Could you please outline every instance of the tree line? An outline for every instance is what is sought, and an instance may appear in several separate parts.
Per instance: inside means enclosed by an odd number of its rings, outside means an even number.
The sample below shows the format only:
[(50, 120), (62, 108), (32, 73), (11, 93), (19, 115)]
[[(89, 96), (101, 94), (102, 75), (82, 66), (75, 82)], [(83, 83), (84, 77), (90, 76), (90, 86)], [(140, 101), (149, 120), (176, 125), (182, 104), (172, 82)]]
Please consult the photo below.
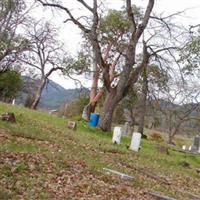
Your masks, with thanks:
[[(168, 16), (154, 12), (155, 0), (148, 0), (146, 5), (142, 8), (136, 5), (130, 0), (124, 0), (125, 6), (118, 10), (111, 9), (106, 11), (101, 1), (94, 0), (89, 3), (83, 0), (76, 0), (83, 10), (87, 11), (87, 16), (77, 16), (69, 6), (65, 5), (64, 1), (59, 3), (49, 0), (37, 0), (34, 5), (40, 6), (55, 11), (62, 11), (63, 17), (66, 23), (71, 22), (81, 30), (82, 38), (82, 47), (76, 57), (72, 57), (65, 49), (63, 44), (58, 40), (58, 30), (52, 25), (50, 21), (35, 21), (29, 14), (30, 5), (26, 5), (25, 1), (21, 0), (3, 0), (0, 4), (1, 13), (0, 18), (1, 27), (0, 30), (0, 79), (5, 80), (6, 75), (14, 71), (17, 75), (21, 71), (33, 72), (38, 78), (38, 87), (29, 97), (29, 108), (36, 109), (41, 97), (41, 93), (50, 75), (56, 71), (60, 71), (65, 76), (87, 74), (91, 74), (91, 84), (89, 101), (83, 110), (83, 119), (88, 120), (91, 112), (94, 112), (99, 102), (101, 102), (101, 114), (99, 126), (102, 130), (107, 131), (111, 130), (113, 115), (119, 105), (123, 103), (132, 124), (134, 124), (135, 116), (133, 108), (137, 105), (138, 131), (143, 134), (145, 118), (150, 103), (158, 110), (166, 116), (166, 122), (169, 135), (170, 144), (182, 124), (191, 119), (191, 114), (198, 109), (199, 99), (198, 85), (199, 57), (199, 49), (200, 47), (198, 25), (194, 26), (186, 27), (177, 23), (174, 19), (185, 12), (174, 13)], [(181, 105), (187, 105), (184, 110), (176, 111), (172, 108), (163, 109), (161, 105), (163, 100)], [(6, 96), (5, 84), (0, 84), (0, 98), (5, 101), (16, 94), (15, 90), (11, 95)], [(190, 82), (191, 77), (198, 81)], [(18, 29), (23, 29), (23, 34), (18, 31)]]

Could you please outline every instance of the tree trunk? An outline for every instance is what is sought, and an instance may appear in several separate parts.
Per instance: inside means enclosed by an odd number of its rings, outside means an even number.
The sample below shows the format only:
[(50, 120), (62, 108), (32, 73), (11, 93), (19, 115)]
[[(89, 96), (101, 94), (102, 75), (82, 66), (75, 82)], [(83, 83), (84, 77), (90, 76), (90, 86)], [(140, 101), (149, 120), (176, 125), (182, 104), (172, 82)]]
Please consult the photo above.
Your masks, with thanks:
[(34, 100), (31, 106), (31, 109), (36, 109), (38, 105), (41, 98), (41, 94), (44, 87), (46, 83), (46, 78), (42, 78), (40, 82), (39, 86), (34, 97)]
[(117, 92), (116, 88), (114, 89), (113, 89), (108, 93), (107, 94), (106, 98), (104, 102), (103, 108), (100, 119), (99, 127), (104, 131), (111, 131), (112, 117), (115, 109), (120, 100), (121, 100), (118, 95)]
[(90, 115), (90, 114), (94, 112), (96, 107), (96, 103), (94, 104), (89, 103), (89, 104), (86, 105), (83, 110), (82, 117), (84, 120), (89, 121)]
[(143, 75), (142, 90), (141, 100), (140, 107), (139, 121), (138, 132), (142, 134), (143, 136), (144, 134), (144, 125), (145, 121), (146, 109), (146, 103), (148, 90), (148, 86), (147, 71), (147, 66), (144, 66)]
[(173, 144), (173, 136), (172, 123), (172, 114), (170, 110), (169, 113), (169, 119), (168, 120), (169, 122), (168, 126), (169, 124), (168, 131), (168, 144)]
[(173, 138), (172, 133), (169, 133), (168, 136), (168, 144), (173, 144)]
[(93, 44), (92, 52), (93, 52), (92, 62), (93, 72), (93, 77), (92, 84), (90, 92), (90, 98), (89, 103), (85, 106), (83, 110), (82, 117), (84, 120), (88, 121), (91, 113), (94, 112), (96, 107), (97, 101), (95, 101), (95, 97), (97, 96), (98, 85), (99, 77), (99, 72), (100, 74), (99, 68), (97, 62), (95, 45)]

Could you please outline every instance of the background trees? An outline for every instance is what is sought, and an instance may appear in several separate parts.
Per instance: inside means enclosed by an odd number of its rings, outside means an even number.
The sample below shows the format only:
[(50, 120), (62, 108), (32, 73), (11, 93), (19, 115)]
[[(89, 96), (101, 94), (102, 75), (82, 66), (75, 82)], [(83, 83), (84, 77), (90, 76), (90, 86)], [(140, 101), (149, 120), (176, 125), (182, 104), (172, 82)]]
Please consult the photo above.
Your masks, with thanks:
[[(140, 38), (148, 23), (150, 16), (152, 10), (154, 5), (154, 0), (149, 0), (144, 14), (141, 22), (137, 24), (136, 18), (131, 5), (131, 0), (126, 0), (126, 13), (128, 21), (131, 25), (129, 29), (129, 36), (127, 39), (127, 43), (126, 47), (123, 51), (124, 63), (120, 74), (118, 77), (118, 83), (114, 86), (112, 86), (113, 79), (110, 77), (114, 74), (109, 72), (114, 71), (111, 66), (106, 63), (103, 57), (101, 46), (99, 39), (99, 19), (98, 5), (97, 0), (93, 0), (93, 5), (91, 6), (84, 1), (77, 1), (86, 9), (92, 14), (92, 21), (89, 25), (89, 28), (75, 18), (68, 8), (63, 5), (46, 2), (39, 0), (44, 6), (49, 6), (58, 9), (62, 10), (67, 13), (71, 21), (81, 29), (91, 42), (92, 47), (94, 55), (93, 61), (96, 65), (96, 69), (101, 70), (103, 80), (103, 84), (107, 92), (107, 96), (104, 103), (103, 110), (101, 116), (100, 127), (105, 131), (111, 129), (112, 116), (116, 106), (127, 94), (128, 90), (132, 84), (136, 82), (139, 74), (143, 67), (143, 63), (145, 63), (148, 59), (145, 55), (142, 61), (136, 67), (132, 67), (136, 64), (135, 58), (136, 54), (136, 47)], [(147, 51), (145, 44), (143, 50), (143, 51)]]
[(42, 90), (47, 82), (50, 75), (56, 71), (61, 70), (59, 71), (64, 71), (69, 66), (70, 60), (66, 52), (64, 51), (63, 46), (57, 39), (57, 35), (56, 30), (53, 26), (48, 23), (36, 22), (32, 22), (32, 24), (28, 26), (26, 36), (29, 42), (29, 47), (28, 51), (24, 52), (22, 56), (19, 57), (19, 60), (29, 66), (35, 69), (35, 74), (37, 74), (39, 78), (38, 86), (35, 92), (34, 92), (32, 101), (30, 102), (30, 106), (32, 109), (36, 109), (41, 97)]
[(6, 72), (2, 73), (0, 76), (0, 100), (6, 102), (11, 102), (12, 99), (16, 97), (17, 93), (21, 88), (22, 86), (22, 82), (21, 78), (20, 73), (14, 70), (8, 70), (7, 68)]
[[(139, 8), (130, 0), (125, 0), (125, 7), (119, 10), (108, 10), (102, 12), (103, 7), (100, 1), (95, 0), (88, 2), (81, 0), (76, 1), (82, 8), (86, 16), (82, 16), (71, 10), (71, 5), (63, 2), (59, 3), (49, 0), (37, 0), (44, 6), (49, 7), (64, 12), (65, 16), (65, 22), (71, 22), (79, 28), (82, 32), (84, 43), (77, 57), (70, 58), (65, 51), (63, 46), (58, 40), (57, 34), (58, 30), (49, 23), (45, 23), (41, 21), (35, 22), (26, 14), (26, 6), (23, 0), (14, 1), (10, 0), (5, 0), (1, 2), (2, 13), (0, 16), (0, 22), (2, 25), (0, 29), (1, 44), (0, 59), (1, 73), (11, 69), (18, 63), (17, 67), (22, 66), (25, 72), (32, 70), (38, 79), (38, 86), (30, 97), (30, 107), (36, 108), (40, 99), (41, 93), (50, 76), (58, 70), (67, 75), (76, 74), (90, 74), (92, 79), (89, 102), (85, 108), (86, 120), (91, 112), (94, 112), (97, 104), (101, 97), (101, 116), (100, 127), (105, 131), (110, 130), (112, 121), (113, 114), (116, 110), (117, 106), (122, 108), (124, 100), (137, 99), (136, 105), (126, 104), (127, 106), (131, 105), (129, 114), (133, 118), (134, 105), (136, 108), (138, 116), (137, 117), (138, 131), (142, 133), (144, 128), (147, 105), (151, 96), (152, 91), (161, 90), (162, 96), (170, 88), (168, 84), (175, 78), (182, 79), (183, 82), (188, 80), (189, 75), (186, 79), (183, 72), (179, 77), (173, 74), (180, 73), (182, 65), (185, 65), (185, 73), (191, 72), (197, 76), (198, 68), (199, 33), (192, 28), (193, 32), (182, 52), (183, 53), (179, 53), (183, 46), (186, 42), (185, 37), (187, 31), (183, 27), (179, 27), (177, 23), (173, 23), (173, 18), (176, 14), (165, 16), (159, 15), (152, 11), (154, 6), (154, 0), (149, 0), (144, 8)], [(127, 98), (131, 93), (133, 89), (133, 98)], [(25, 25), (19, 34), (18, 29), (22, 28), (21, 24)], [(161, 89), (166, 86), (165, 90)]]

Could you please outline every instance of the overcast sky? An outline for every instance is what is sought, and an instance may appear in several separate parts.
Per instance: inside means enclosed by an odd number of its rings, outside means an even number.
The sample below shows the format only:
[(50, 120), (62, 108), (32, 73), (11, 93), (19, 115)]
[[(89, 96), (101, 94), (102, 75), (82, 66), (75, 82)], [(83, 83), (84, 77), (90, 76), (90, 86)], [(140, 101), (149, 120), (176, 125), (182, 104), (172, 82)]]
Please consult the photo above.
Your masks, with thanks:
[[(200, 0), (156, 0), (155, 3), (154, 9), (153, 11), (157, 13), (162, 13), (163, 15), (167, 15), (175, 13), (181, 11), (185, 10), (186, 11), (180, 15), (177, 19), (177, 22), (189, 27), (191, 25), (200, 24)], [(62, 23), (66, 18), (66, 13), (61, 13), (52, 15), (51, 11), (49, 9), (45, 9), (41, 6), (32, 12), (34, 17), (38, 19), (43, 18), (49, 20), (55, 24), (55, 25), (60, 27), (60, 37), (62, 41), (66, 44), (66, 48), (71, 54), (75, 55), (79, 47), (81, 41), (80, 32), (76, 26), (71, 23)], [(75, 0), (61, 0), (66, 3), (63, 3), (70, 8), (72, 8), (72, 11), (77, 15), (85, 15), (88, 13), (80, 7), (80, 4), (77, 4)], [(76, 86), (73, 81), (62, 77), (57, 74), (55, 74), (50, 78), (61, 85), (66, 88), (75, 88)], [(124, 0), (106, 0), (104, 1), (106, 8), (119, 9), (124, 5)], [(138, 5), (136, 6), (145, 7), (147, 3), (147, 0), (133, 0), (132, 3)], [(80, 77), (79, 78), (83, 83), (83, 85), (87, 87), (90, 85), (90, 81), (88, 81)], [(85, 0), (89, 3), (93, 0)], [(32, 0), (27, 0), (28, 2), (32, 2)]]

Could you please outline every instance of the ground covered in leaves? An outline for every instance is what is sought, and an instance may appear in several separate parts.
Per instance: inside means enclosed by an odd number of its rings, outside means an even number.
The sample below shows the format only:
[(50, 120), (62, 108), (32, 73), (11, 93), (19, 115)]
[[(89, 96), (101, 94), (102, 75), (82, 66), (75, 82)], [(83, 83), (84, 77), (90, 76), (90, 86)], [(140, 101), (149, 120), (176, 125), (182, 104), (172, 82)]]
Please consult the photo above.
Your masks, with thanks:
[[(198, 199), (200, 192), (200, 176), (195, 169), (200, 167), (200, 156), (169, 150), (169, 155), (156, 150), (157, 142), (146, 140), (142, 140), (142, 148), (139, 153), (132, 152), (127, 147), (130, 143), (130, 138), (126, 137), (122, 138), (122, 144), (117, 146), (111, 143), (111, 134), (106, 134), (97, 129), (89, 129), (86, 122), (78, 121), (78, 126), (76, 131), (71, 131), (66, 128), (67, 120), (41, 112), (32, 111), (19, 107), (14, 107), (4, 104), (0, 104), (0, 113), (10, 111), (15, 113), (17, 122), (13, 123), (0, 121), (0, 199), (57, 199), (110, 200), (126, 200), (131, 199), (142, 200), (155, 199), (148, 192), (157, 192), (180, 200)], [(133, 181), (124, 180), (111, 174), (106, 173), (102, 168), (107, 168), (119, 171), (134, 177)], [(188, 167), (181, 164), (185, 162), (188, 163)]]

